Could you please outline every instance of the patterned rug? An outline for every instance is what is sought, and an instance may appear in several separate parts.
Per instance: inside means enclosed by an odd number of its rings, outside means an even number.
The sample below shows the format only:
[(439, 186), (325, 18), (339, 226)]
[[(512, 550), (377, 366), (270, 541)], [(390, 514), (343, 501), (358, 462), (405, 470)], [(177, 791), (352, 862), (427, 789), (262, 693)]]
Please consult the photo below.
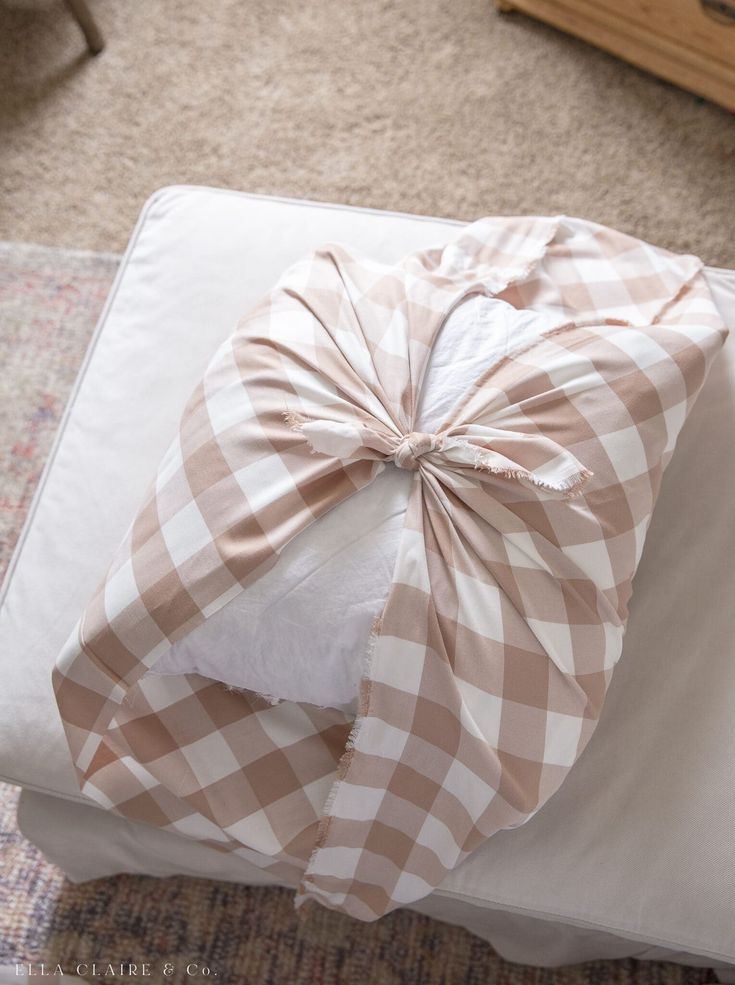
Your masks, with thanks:
[(4, 367), (0, 379), (0, 581), (7, 566), (92, 331), (100, 313), (120, 259), (115, 255), (0, 242), (0, 366)]
[[(97, 963), (95, 980), (139, 981), (119, 965), (150, 963), (150, 983), (210, 981), (240, 985), (582, 985), (697, 985), (714, 980), (711, 972), (669, 964), (628, 960), (595, 962), (550, 971), (503, 962), (485, 942), (467, 932), (406, 910), (366, 926), (325, 910), (314, 909), (303, 921), (295, 919), (290, 891), (179, 877), (162, 880), (125, 875), (78, 885), (71, 884), (19, 833), (15, 821), (18, 789), (0, 783), (0, 966), (21, 962), (45, 963), (48, 972), (59, 966), (75, 974), (80, 963)], [(6, 567), (82, 357), (118, 265), (117, 256), (0, 243), (0, 359), (4, 368), (0, 384), (0, 575)], [(166, 975), (166, 961), (175, 970)]]

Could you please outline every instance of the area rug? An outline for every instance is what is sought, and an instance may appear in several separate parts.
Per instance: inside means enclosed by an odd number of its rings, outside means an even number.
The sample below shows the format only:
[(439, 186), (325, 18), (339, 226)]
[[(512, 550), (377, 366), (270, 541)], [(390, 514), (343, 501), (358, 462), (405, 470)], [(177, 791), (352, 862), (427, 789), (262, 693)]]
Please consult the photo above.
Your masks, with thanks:
[[(536, 985), (698, 985), (715, 980), (710, 970), (634, 960), (601, 961), (551, 971), (503, 962), (486, 942), (460, 929), (403, 909), (369, 926), (319, 908), (297, 920), (290, 891), (179, 877), (162, 880), (125, 875), (74, 885), (19, 833), (16, 823), (17, 788), (0, 784), (0, 966), (31, 963), (32, 976), (51, 976), (58, 967), (90, 980), (140, 982), (142, 964), (147, 963), (151, 984), (212, 981), (224, 985)], [(4, 368), (0, 393), (0, 564), (6, 567), (78, 367), (119, 261), (114, 256), (0, 243), (0, 359)]]
[(82, 358), (116, 271), (120, 258), (115, 255), (0, 242), (0, 453), (0, 582), (6, 569)]

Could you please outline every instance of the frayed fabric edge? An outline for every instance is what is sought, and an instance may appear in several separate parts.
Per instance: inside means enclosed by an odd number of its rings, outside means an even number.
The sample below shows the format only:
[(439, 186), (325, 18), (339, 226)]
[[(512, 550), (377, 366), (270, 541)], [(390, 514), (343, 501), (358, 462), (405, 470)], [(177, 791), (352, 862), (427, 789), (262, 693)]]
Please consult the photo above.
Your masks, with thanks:
[(282, 416), (289, 429), (296, 434), (300, 435), (304, 440), (308, 448), (312, 455), (317, 454), (316, 450), (312, 445), (308, 438), (304, 433), (304, 425), (308, 423), (307, 419), (292, 411), (287, 410), (282, 413)]
[(583, 466), (571, 476), (555, 484), (549, 483), (534, 477), (532, 473), (524, 469), (516, 469), (490, 465), (484, 459), (485, 454), (482, 449), (477, 449), (473, 466), (475, 470), (482, 471), (504, 478), (528, 483), (534, 487), (551, 492), (561, 493), (565, 499), (571, 499), (582, 494), (583, 488), (594, 475), (592, 471)]
[(258, 691), (254, 691), (248, 688), (229, 684), (225, 682), (220, 682), (222, 686), (226, 691), (238, 694), (243, 694), (250, 695), (254, 694), (271, 706), (275, 706), (282, 703), (285, 699), (269, 693)]
[(285, 422), (289, 428), (291, 430), (298, 433), (302, 433), (305, 420), (302, 416), (290, 410), (285, 410), (282, 415)]
[(341, 786), (350, 768), (358, 740), (369, 710), (372, 688), (371, 671), (375, 653), (382, 629), (382, 615), (375, 618), (371, 628), (364, 656), (360, 686), (358, 710), (337, 767), (334, 780), (323, 806), (314, 847), (309, 857), (301, 884), (297, 890), (293, 907), (298, 911), (312, 898), (316, 890), (303, 884), (307, 877), (321, 849), (325, 847), (332, 820), (332, 809)]

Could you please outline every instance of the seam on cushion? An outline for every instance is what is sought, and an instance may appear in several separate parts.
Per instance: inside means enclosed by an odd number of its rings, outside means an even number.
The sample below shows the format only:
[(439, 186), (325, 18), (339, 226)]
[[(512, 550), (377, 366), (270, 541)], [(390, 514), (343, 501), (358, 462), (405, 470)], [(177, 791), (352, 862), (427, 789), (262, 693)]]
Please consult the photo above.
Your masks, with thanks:
[(700, 956), (709, 957), (731, 963), (735, 960), (735, 953), (727, 953), (716, 947), (715, 949), (692, 938), (685, 940), (649, 935), (642, 931), (629, 927), (589, 920), (571, 913), (546, 909), (540, 910), (533, 907), (497, 899), (490, 901), (482, 901), (468, 895), (444, 889), (440, 886), (435, 892), (444, 897), (471, 904), (479, 909), (488, 909), (530, 916), (543, 920), (560, 922), (586, 929), (600, 930), (622, 938), (664, 947), (681, 952), (696, 953)]
[(0, 781), (7, 784), (48, 796), (57, 797), (64, 800), (69, 801), (87, 806), (103, 809), (97, 803), (82, 795), (76, 796), (70, 793), (63, 792), (46, 787), (20, 780), (16, 778), (0, 774)]
[(173, 184), (159, 189), (151, 198), (164, 192), (176, 191), (213, 193), (266, 202), (277, 202), (281, 204), (303, 206), (313, 208), (319, 208), (331, 211), (346, 211), (362, 214), (368, 214), (383, 217), (388, 216), (396, 218), (415, 220), (425, 222), (434, 222), (461, 227), (469, 225), (469, 221), (442, 217), (388, 210), (329, 202), (254, 193), (203, 185)]
[(143, 206), (126, 251), (123, 255), (112, 286), (87, 348), (67, 402), (42, 474), (35, 491), (26, 517), (0, 589), (0, 606), (3, 605), (8, 594), (13, 575), (18, 564), (29, 532), (36, 514), (52, 468), (54, 464), (71, 415), (104, 327), (117, 295), (125, 272), (133, 252), (138, 242), (144, 223), (152, 209), (164, 195), (166, 188), (153, 193)]

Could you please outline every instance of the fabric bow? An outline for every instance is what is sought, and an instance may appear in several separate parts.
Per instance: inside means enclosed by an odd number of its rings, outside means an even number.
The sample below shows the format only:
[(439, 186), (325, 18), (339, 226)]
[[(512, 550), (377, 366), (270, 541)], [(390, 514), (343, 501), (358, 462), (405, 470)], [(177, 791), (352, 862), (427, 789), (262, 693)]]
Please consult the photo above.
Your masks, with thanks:
[(391, 461), (399, 468), (420, 473), (428, 469), (440, 478), (446, 470), (462, 473), (472, 470), (474, 477), (486, 482), (495, 478), (513, 480), (524, 486), (543, 491), (555, 498), (571, 498), (580, 494), (585, 484), (594, 475), (570, 452), (545, 435), (507, 430), (477, 424), (454, 427), (438, 433), (411, 432), (403, 435), (361, 424), (323, 420), (310, 420), (287, 413), (285, 418), (294, 431), (302, 434), (313, 451), (346, 461), (369, 459)]

